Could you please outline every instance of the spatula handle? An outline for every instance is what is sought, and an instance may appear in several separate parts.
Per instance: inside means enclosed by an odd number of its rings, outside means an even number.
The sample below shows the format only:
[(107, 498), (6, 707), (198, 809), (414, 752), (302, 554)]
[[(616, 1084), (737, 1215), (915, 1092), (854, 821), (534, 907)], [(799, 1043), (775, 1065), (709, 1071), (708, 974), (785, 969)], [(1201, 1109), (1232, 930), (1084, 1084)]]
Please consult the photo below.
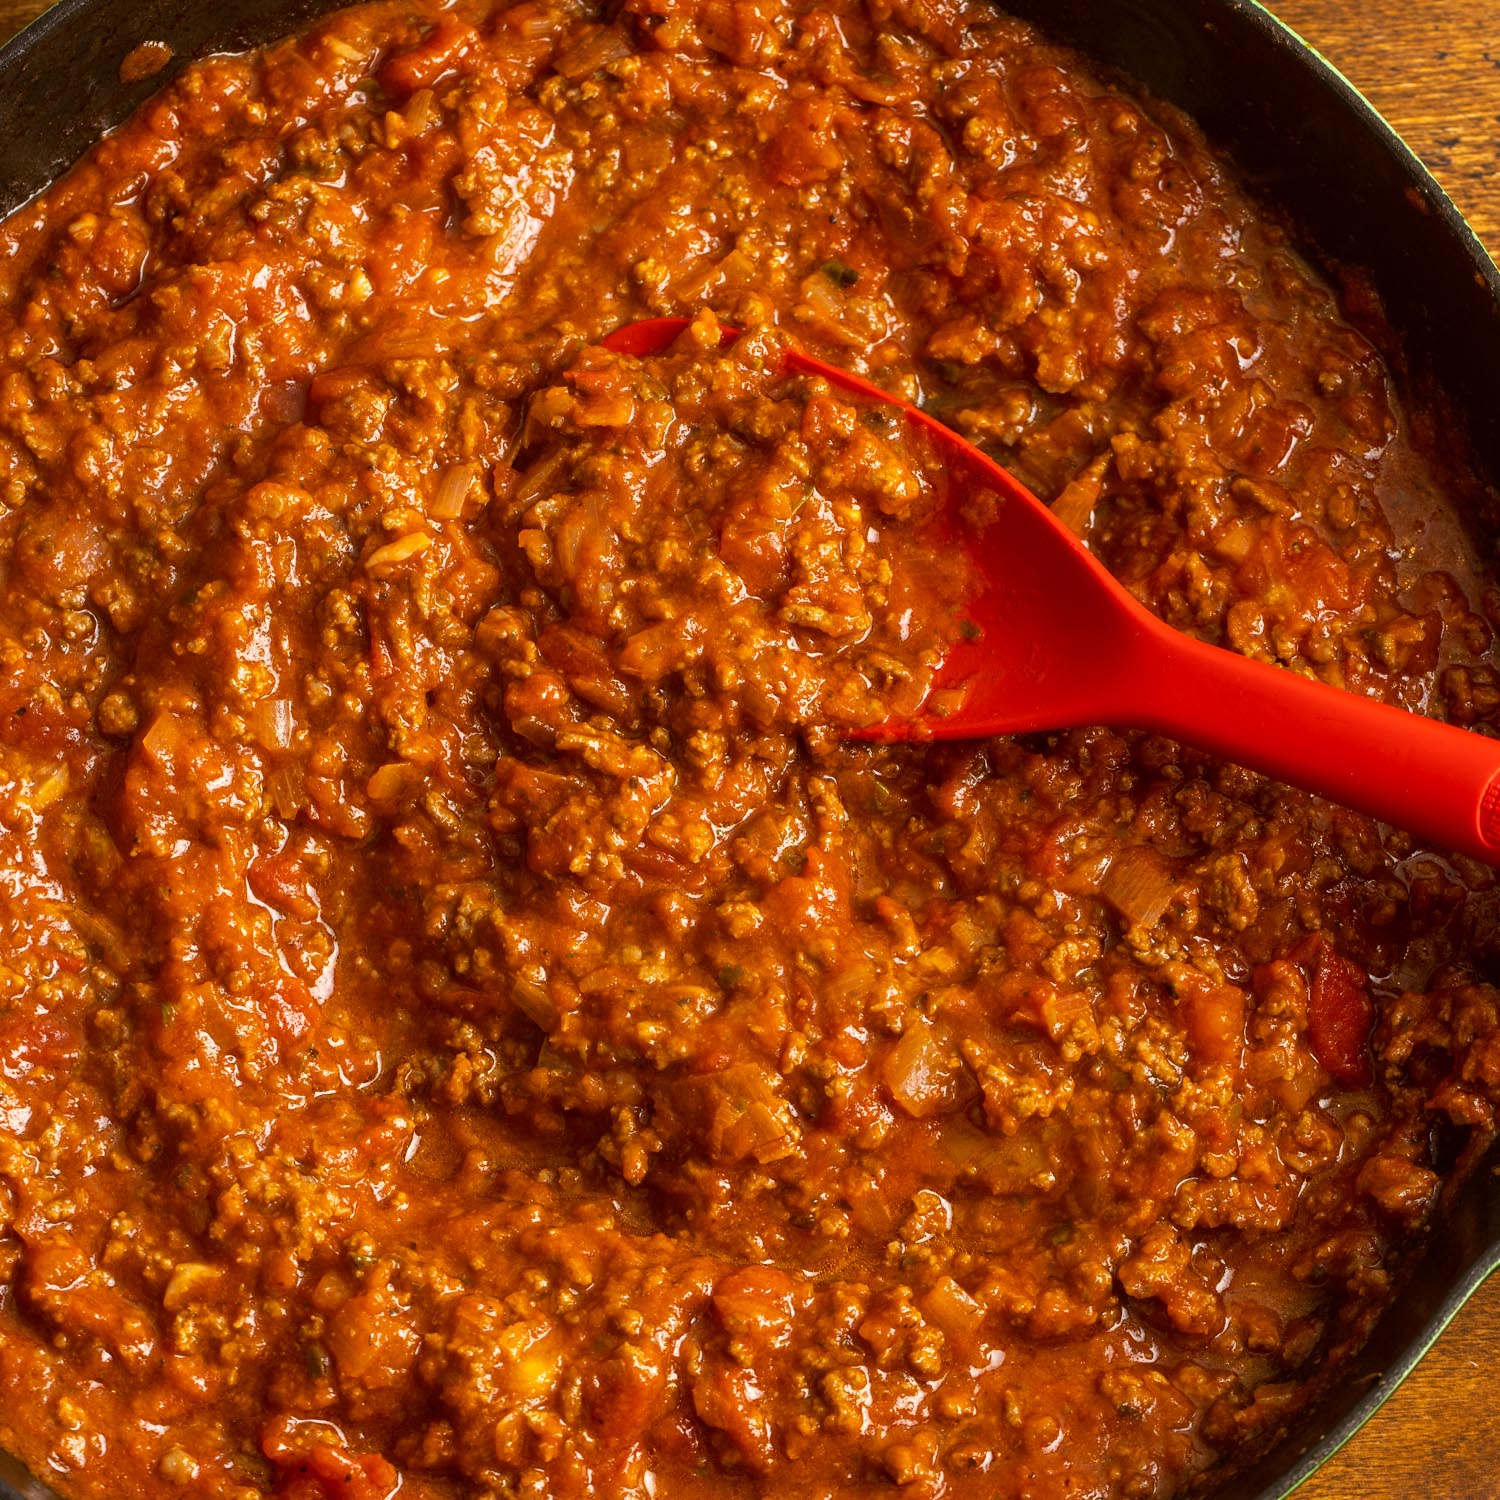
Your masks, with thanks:
[(1159, 633), (1132, 676), (1141, 707), (1131, 721), (1367, 813), (1445, 849), (1455, 850), (1492, 864), (1500, 864), (1500, 742), (1206, 644), (1159, 626)]

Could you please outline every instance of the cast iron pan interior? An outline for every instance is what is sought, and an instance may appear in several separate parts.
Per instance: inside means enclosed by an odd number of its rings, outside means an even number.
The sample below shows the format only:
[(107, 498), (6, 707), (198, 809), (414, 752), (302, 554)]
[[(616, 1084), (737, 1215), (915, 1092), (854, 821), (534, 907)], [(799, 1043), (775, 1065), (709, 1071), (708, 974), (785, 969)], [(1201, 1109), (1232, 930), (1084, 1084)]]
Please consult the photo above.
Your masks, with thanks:
[[(1287, 209), (1325, 265), (1368, 269), (1409, 357), (1411, 378), (1436, 381), (1468, 433), (1482, 469), (1500, 477), (1500, 272), (1439, 187), (1354, 88), (1251, 0), (1003, 0), (1005, 7), (1103, 63), (1125, 72), (1193, 116), (1271, 200)], [(262, 43), (333, 7), (329, 0), (64, 0), (0, 51), (0, 215), (25, 202), (156, 89), (188, 58)], [(1403, 1292), (1333, 1391), (1271, 1452), (1213, 1492), (1216, 1500), (1279, 1500), (1341, 1446), (1420, 1357), (1471, 1292), (1500, 1262), (1500, 1152), (1493, 1151), (1453, 1199)], [(145, 40), (165, 41), (176, 60), (158, 76), (132, 85), (119, 81), (119, 64), (133, 47)], [(0, 1457), (0, 1500), (49, 1500), (51, 1492)]]

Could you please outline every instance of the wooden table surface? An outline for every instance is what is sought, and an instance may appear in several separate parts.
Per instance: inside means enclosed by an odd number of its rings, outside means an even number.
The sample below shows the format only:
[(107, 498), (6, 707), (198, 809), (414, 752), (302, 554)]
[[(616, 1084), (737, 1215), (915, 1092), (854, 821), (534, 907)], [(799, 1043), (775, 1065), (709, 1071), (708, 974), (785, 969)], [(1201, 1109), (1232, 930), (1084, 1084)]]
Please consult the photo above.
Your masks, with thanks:
[[(1268, 0), (1269, 7), (1350, 77), (1423, 158), (1494, 253), (1500, 254), (1500, 7), (1495, 0)], [(1500, 1381), (1494, 1369), (1500, 1354), (1500, 1278), (1493, 1278), (1463, 1311), (1422, 1365), (1343, 1452), (1297, 1493), (1296, 1500), (1500, 1500)], [(0, 42), (45, 7), (39, 0), (0, 0)]]

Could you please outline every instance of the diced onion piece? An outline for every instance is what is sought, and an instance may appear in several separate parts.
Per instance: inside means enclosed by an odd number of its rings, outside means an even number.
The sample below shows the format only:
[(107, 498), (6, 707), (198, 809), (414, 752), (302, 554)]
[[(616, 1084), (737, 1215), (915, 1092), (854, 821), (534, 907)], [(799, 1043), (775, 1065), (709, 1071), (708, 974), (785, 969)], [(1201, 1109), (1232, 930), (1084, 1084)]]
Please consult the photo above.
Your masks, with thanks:
[(448, 467), (443, 474), (435, 492), (431, 507), (431, 514), (439, 520), (452, 520), (461, 517), (478, 475), (478, 466), (474, 464), (460, 464)]
[(1099, 1032), (1091, 1001), (1085, 992), (1075, 989), (1049, 989), (1042, 996), (1039, 1007), (1040, 1018), (1051, 1039), (1059, 1046), (1065, 1058), (1096, 1051), (1099, 1043)]
[(148, 757), (164, 768), (170, 767), (182, 745), (183, 729), (177, 717), (168, 711), (159, 712), (141, 736), (141, 748)]
[(268, 775), (268, 787), (273, 804), (279, 817), (285, 820), (293, 819), (308, 802), (303, 768), (295, 759), (275, 766)]
[(778, 1094), (776, 1081), (756, 1064), (735, 1064), (704, 1080), (703, 1087), (712, 1107), (708, 1134), (711, 1154), (719, 1160), (755, 1160), (763, 1164), (784, 1158), (797, 1150), (797, 1119), (789, 1103)]
[(629, 47), (624, 35), (615, 27), (597, 26), (592, 28), (555, 58), (553, 65), (556, 72), (570, 81), (578, 81), (628, 55)]
[(43, 810), (59, 799), (67, 789), (69, 780), (67, 768), (63, 766), (57, 766), (34, 787), (30, 799), (30, 806), (35, 811)]
[(420, 787), (423, 778), (421, 769), (405, 761), (394, 761), (381, 766), (372, 775), (366, 785), (366, 793), (373, 800), (379, 802), (394, 802), (414, 794)]
[(378, 548), (367, 559), (365, 565), (367, 571), (377, 571), (396, 566), (424, 553), (431, 544), (432, 539), (426, 532), (412, 532)]
[(1112, 461), (1112, 454), (1106, 454), (1092, 461), (1070, 480), (1052, 503), (1051, 509), (1060, 521), (1077, 535), (1084, 535), (1103, 492), (1105, 476)]
[(576, 414), (576, 421), (583, 426), (627, 426), (635, 419), (636, 403), (629, 393), (601, 393), (592, 395), (581, 401)]
[(558, 1008), (548, 991), (543, 985), (524, 976), (518, 976), (512, 981), (511, 998), (520, 1010), (545, 1032), (551, 1032), (556, 1029), (560, 1018)]
[(884, 1060), (882, 1077), (896, 1104), (913, 1118), (926, 1118), (950, 1107), (956, 1100), (961, 1065), (951, 1047), (942, 1042), (930, 1024), (915, 1019), (906, 1028), (902, 1036)]
[(855, 347), (863, 341), (862, 335), (846, 322), (848, 308), (845, 293), (821, 271), (808, 276), (801, 284), (802, 299), (796, 307), (796, 315), (799, 321), (825, 337), (848, 347)]
[(1176, 891), (1176, 882), (1153, 849), (1137, 846), (1125, 851), (1113, 862), (1102, 883), (1101, 892), (1116, 908), (1131, 927), (1152, 928), (1162, 917)]
[(784, 1112), (757, 1101), (748, 1103), (745, 1108), (725, 1121), (720, 1136), (722, 1156), (734, 1160), (753, 1158), (763, 1164), (789, 1156), (795, 1148), (795, 1141)]
[(564, 12), (552, 6), (535, 3), (531, 0), (523, 0), (520, 4), (513, 5), (504, 12), (504, 22), (507, 29), (512, 30), (523, 40), (532, 41), (549, 39), (557, 34), (564, 22)]
[(964, 1348), (971, 1347), (985, 1318), (985, 1309), (951, 1277), (943, 1276), (921, 1299), (921, 1307), (926, 1316), (942, 1330), (944, 1334)]
[(294, 722), (292, 705), (289, 700), (280, 698), (266, 698), (257, 702), (248, 714), (251, 733), (257, 744), (266, 749), (288, 749), (292, 744)]
[(421, 88), (412, 94), (402, 112), (402, 118), (409, 135), (421, 136), (438, 117), (438, 111), (435, 105), (435, 96), (432, 88)]
[(360, 365), (338, 367), (321, 371), (312, 377), (308, 388), (307, 397), (309, 404), (316, 406), (348, 395), (373, 383), (378, 378), (370, 366)]
[(1215, 554), (1232, 562), (1243, 562), (1256, 545), (1257, 529), (1251, 522), (1239, 521), (1222, 529), (1215, 537), (1212, 545)]
[(677, 288), (680, 300), (686, 303), (706, 302), (712, 293), (726, 287), (740, 286), (753, 279), (754, 265), (742, 250), (733, 249), (717, 262), (707, 262)]

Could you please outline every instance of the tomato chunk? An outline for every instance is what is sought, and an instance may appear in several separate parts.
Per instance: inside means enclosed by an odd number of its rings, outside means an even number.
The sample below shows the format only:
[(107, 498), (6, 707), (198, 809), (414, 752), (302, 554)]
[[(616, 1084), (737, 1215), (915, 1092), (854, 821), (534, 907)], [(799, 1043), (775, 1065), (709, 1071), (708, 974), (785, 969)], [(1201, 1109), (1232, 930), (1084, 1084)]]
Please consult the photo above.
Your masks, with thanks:
[(276, 1491), (277, 1500), (389, 1500), (400, 1488), (400, 1473), (383, 1457), (376, 1454), (355, 1454), (338, 1442), (322, 1440), (302, 1450), (298, 1440), (307, 1437), (305, 1430), (299, 1431), (294, 1420), (283, 1419), (272, 1424), (262, 1441), (265, 1452), (282, 1471)]
[(449, 19), (439, 22), (421, 43), (410, 49), (392, 54), (379, 69), (379, 81), (387, 92), (394, 95), (408, 95), (420, 89), (433, 87), (444, 78), (458, 70), (477, 38), (473, 27)]
[(1296, 954), (1309, 973), (1309, 1043), (1315, 1058), (1336, 1082), (1348, 1087), (1364, 1087), (1371, 1081), (1369, 1045), (1374, 1013), (1365, 972), (1358, 966), (1338, 953), (1330, 939), (1320, 933), (1303, 944)]

